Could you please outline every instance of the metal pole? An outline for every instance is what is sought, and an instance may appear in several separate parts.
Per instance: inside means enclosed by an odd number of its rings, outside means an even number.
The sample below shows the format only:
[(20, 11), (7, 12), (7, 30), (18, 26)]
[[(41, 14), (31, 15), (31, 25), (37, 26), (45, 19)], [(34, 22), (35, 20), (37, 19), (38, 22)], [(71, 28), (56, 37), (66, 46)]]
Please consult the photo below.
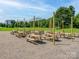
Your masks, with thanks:
[[(53, 44), (55, 45), (55, 19), (53, 14)], [(54, 14), (56, 13), (52, 13)]]

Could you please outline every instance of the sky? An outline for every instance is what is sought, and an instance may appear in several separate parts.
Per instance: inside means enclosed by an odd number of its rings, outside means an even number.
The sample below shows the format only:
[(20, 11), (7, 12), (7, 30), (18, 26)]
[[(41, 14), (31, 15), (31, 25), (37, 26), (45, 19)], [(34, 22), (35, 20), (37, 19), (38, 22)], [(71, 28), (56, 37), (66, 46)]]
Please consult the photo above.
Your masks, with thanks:
[(26, 20), (28, 20), (32, 18), (34, 16), (42, 18), (47, 18), (52, 16), (54, 11), (56, 11), (59, 7), (64, 6), (68, 7), (69, 5), (73, 5), (75, 8), (77, 14), (79, 11), (79, 0), (0, 0), (0, 22), (3, 22), (7, 19), (16, 19), (14, 18), (18, 19), (22, 18), (26, 18)]

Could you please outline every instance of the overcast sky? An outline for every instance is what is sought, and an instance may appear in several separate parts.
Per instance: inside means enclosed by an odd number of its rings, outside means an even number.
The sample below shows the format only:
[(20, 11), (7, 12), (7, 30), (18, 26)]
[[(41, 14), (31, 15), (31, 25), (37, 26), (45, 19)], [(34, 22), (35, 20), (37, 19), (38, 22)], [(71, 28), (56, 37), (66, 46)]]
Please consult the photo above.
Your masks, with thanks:
[(54, 11), (61, 6), (66, 6), (73, 5), (75, 8), (77, 14), (79, 11), (79, 0), (0, 0), (0, 22), (4, 22), (5, 19), (8, 19), (13, 18), (11, 19), (16, 18), (21, 18), (19, 17), (23, 18), (22, 17), (28, 18), (25, 20), (29, 20), (29, 18), (31, 18), (33, 16), (42, 17), (43, 18), (47, 18), (51, 16), (52, 16), (53, 11)]

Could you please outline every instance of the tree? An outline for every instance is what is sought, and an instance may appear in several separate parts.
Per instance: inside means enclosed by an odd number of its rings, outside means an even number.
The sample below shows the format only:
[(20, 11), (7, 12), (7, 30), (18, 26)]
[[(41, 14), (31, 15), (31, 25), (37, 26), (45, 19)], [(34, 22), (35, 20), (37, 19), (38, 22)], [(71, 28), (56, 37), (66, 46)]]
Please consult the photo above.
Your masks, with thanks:
[(60, 23), (59, 27), (60, 26), (61, 28), (62, 22), (63, 20), (65, 27), (69, 27), (69, 26), (71, 22), (71, 16), (74, 16), (75, 14), (75, 8), (72, 6), (68, 6), (70, 7), (61, 7), (56, 10), (55, 16), (56, 22)]
[(75, 16), (75, 8), (73, 6), (69, 6), (69, 9), (71, 13), (71, 16)]
[(12, 29), (14, 27), (16, 26), (14, 26), (16, 22), (14, 21), (16, 20), (11, 20), (11, 25)]
[(74, 27), (79, 28), (79, 15), (78, 13), (75, 17), (74, 23)]

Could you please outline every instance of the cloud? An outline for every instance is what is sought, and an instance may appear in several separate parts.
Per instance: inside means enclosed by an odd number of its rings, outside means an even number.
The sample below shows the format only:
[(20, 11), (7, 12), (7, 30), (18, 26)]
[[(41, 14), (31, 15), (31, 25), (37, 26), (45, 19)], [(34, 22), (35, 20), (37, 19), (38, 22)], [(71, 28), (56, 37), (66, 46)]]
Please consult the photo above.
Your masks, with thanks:
[(0, 13), (4, 12), (2, 11), (4, 10), (0, 9)]
[(71, 5), (75, 7), (76, 14), (79, 13), (79, 0), (73, 0), (66, 5), (69, 6)]
[(9, 0), (0, 0), (0, 4), (11, 6), (18, 7), (23, 7), (23, 4), (20, 3), (15, 1)]
[(76, 13), (79, 12), (79, 0), (76, 0), (72, 2), (72, 4), (75, 8), (76, 9)]
[(0, 0), (0, 5), (3, 4), (4, 6), (8, 6), (15, 7), (18, 9), (33, 9), (41, 11), (47, 11), (51, 8), (52, 9), (56, 9), (54, 8), (53, 8), (49, 5), (41, 3), (36, 4), (32, 3), (27, 3), (29, 2), (23, 3), (19, 2), (15, 0)]
[(56, 9), (55, 5), (54, 7), (52, 3), (52, 5), (48, 3), (45, 3), (46, 0), (37, 0), (39, 1), (35, 0), (31, 0), (33, 4), (34, 2), (35, 6), (36, 4), (38, 8), (39, 7), (43, 9), (44, 7), (45, 11), (50, 11), (48, 12), (52, 11), (55, 11)]

